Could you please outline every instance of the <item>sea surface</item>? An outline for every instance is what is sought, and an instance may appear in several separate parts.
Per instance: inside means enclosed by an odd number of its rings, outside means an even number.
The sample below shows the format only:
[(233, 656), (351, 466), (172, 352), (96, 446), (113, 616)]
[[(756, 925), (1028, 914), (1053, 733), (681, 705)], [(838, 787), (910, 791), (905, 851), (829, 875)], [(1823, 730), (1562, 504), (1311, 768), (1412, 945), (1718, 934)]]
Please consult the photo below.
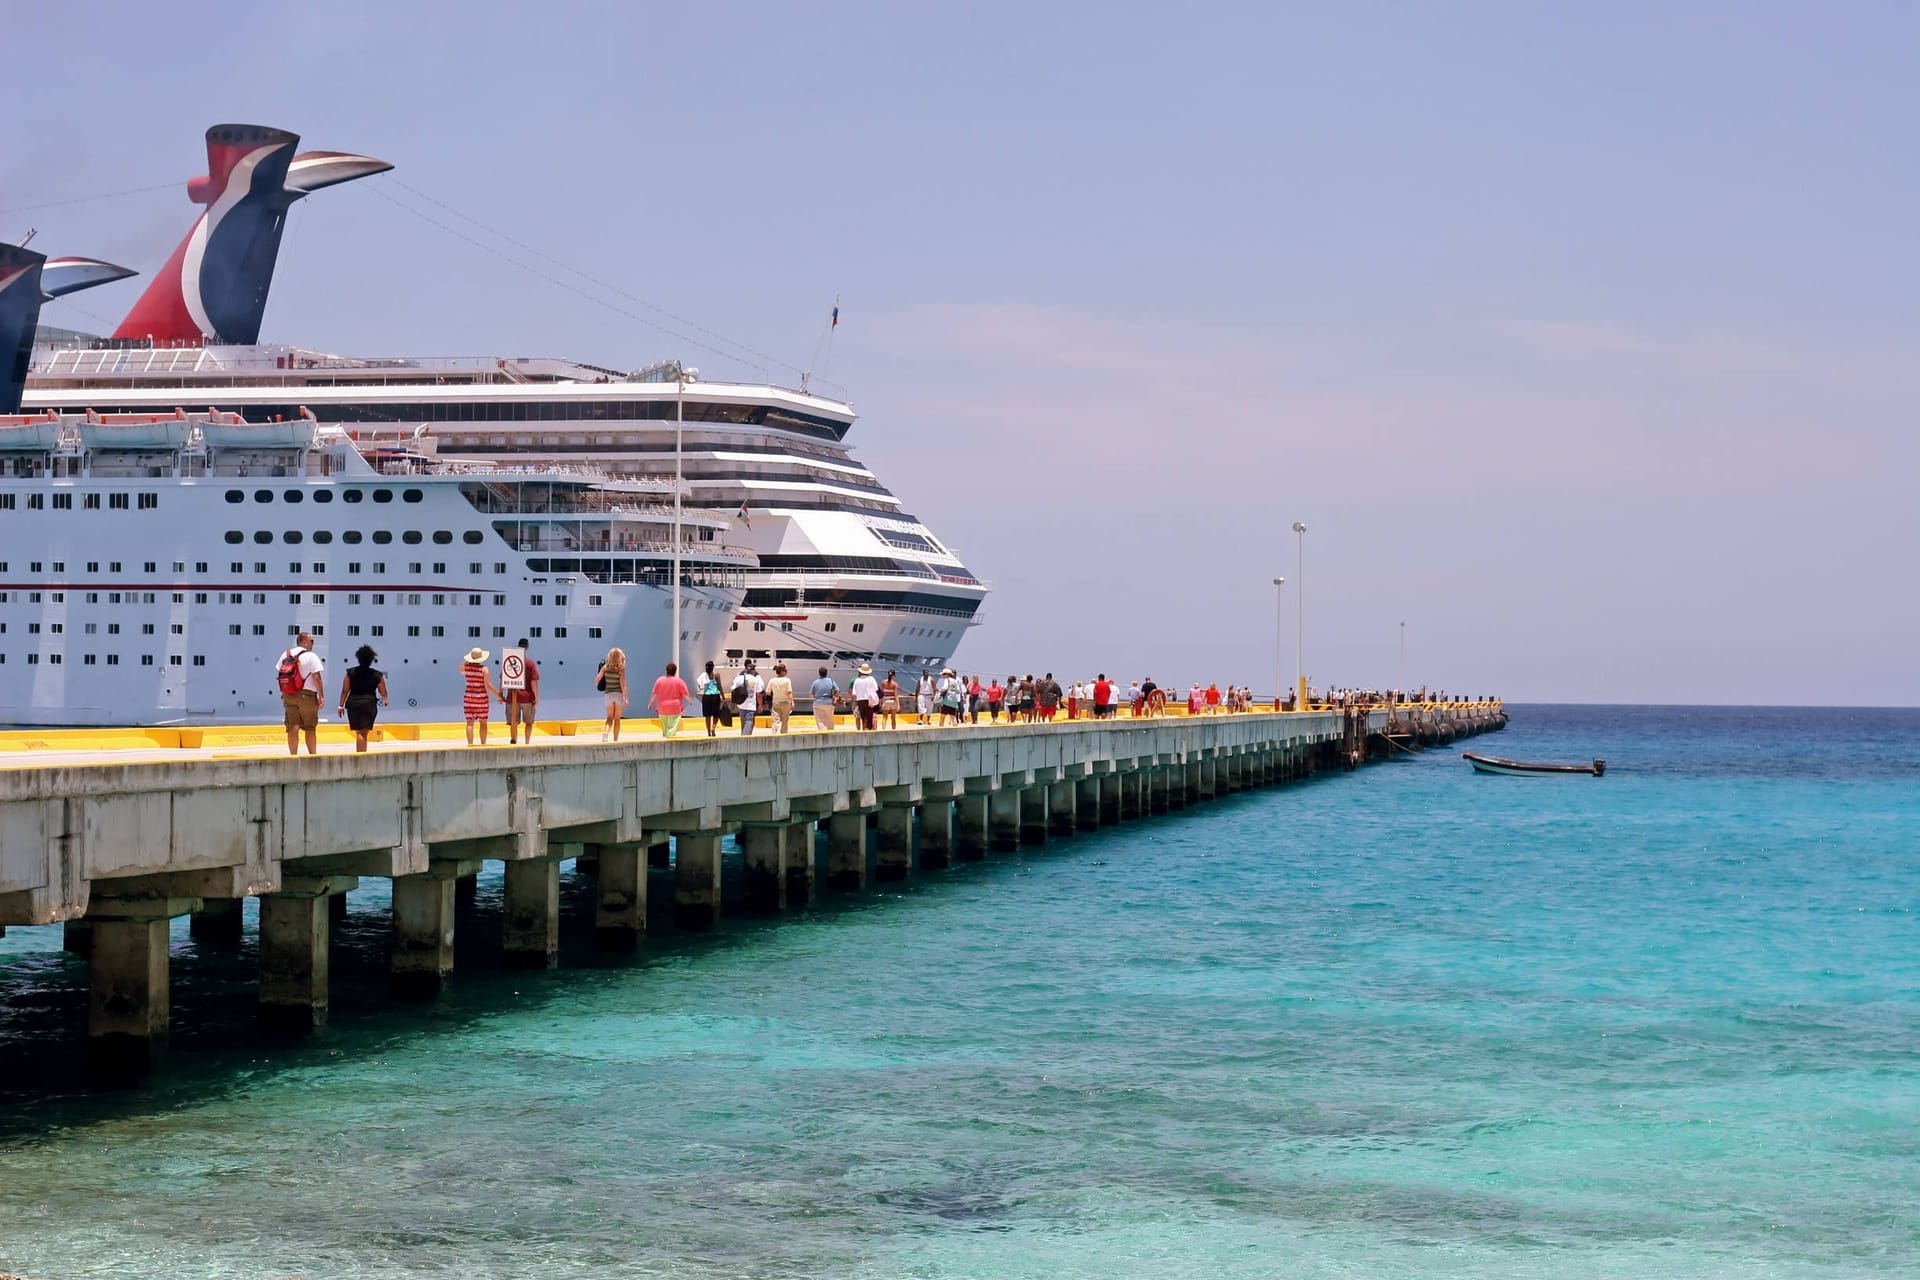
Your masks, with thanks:
[[(430, 1007), (386, 1001), (380, 882), (356, 892), (337, 948), (333, 1025), (306, 1043), (264, 1040), (250, 1023), (251, 944), (224, 954), (174, 934), (176, 1051), (148, 1086), (94, 1097), (70, 1089), (85, 1010), (85, 967), (58, 951), (58, 929), (13, 929), (0, 947), (0, 1269), (37, 1277), (529, 1277), (1088, 1278), (1395, 1277), (1912, 1277), (1920, 1273), (1920, 711), (1537, 707), (1476, 747), (1521, 758), (1608, 759), (1605, 778), (1481, 779), (1447, 749), (1002, 856), (767, 923), (732, 923), (708, 936), (656, 934), (631, 962), (569, 950), (562, 970), (526, 976), (485, 967), (498, 926), (497, 882), (484, 879), (453, 992)], [(570, 935), (589, 900), (570, 883)]]

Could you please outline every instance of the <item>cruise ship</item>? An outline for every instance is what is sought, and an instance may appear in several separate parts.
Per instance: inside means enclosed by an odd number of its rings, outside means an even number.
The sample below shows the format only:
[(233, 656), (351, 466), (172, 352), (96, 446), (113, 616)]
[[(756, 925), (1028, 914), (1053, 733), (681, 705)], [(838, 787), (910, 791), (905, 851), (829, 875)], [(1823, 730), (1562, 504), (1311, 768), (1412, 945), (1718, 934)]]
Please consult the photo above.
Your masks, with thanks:
[[(74, 407), (20, 403), (40, 306), (47, 296), (130, 274), (91, 259), (46, 260), (26, 249), (0, 244), (0, 724), (59, 726), (278, 721), (277, 660), (299, 632), (310, 632), (330, 674), (330, 694), (360, 644), (376, 649), (400, 720), (460, 719), (461, 657), (472, 647), (497, 652), (525, 637), (541, 672), (541, 715), (597, 719), (603, 702), (592, 676), (609, 647), (622, 647), (642, 677), (674, 651), (674, 560), (680, 560), (681, 651), (693, 661), (718, 654), (744, 597), (753, 552), (727, 543), (728, 514), (675, 503), (670, 485), (610, 476), (581, 464), (518, 459), (511, 465), (442, 457), (429, 431), (328, 418), (297, 402), (256, 414), (196, 403), (190, 411), (153, 381), (138, 388), (148, 408), (110, 402)], [(174, 298), (164, 272), (140, 303), (150, 318), (170, 304), (185, 315), (256, 325), (266, 286), (230, 269), (258, 251), (262, 233), (276, 240), (286, 204), (313, 189), (385, 167), (332, 153), (295, 156), (293, 135), (226, 125), (208, 137), (213, 178), (196, 184), (210, 210), (168, 268), (199, 262), (208, 287)], [(243, 237), (217, 218), (247, 204), (232, 183), (272, 192), (280, 210)]]
[[(989, 588), (851, 452), (845, 440), (857, 416), (850, 404), (800, 389), (702, 379), (675, 361), (630, 372), (559, 358), (354, 356), (258, 342), (272, 255), (251, 249), (244, 257), (255, 273), (238, 283), (209, 273), (214, 254), (192, 252), (195, 239), (216, 245), (255, 196), (211, 202), (223, 221), (210, 232), (198, 227), (110, 340), (46, 334), (35, 347), (25, 400), (28, 409), (154, 414), (184, 403), (263, 425), (291, 420), (298, 412), (349, 433), (412, 431), (433, 442), (441, 462), (582, 467), (672, 489), (677, 461), (688, 502), (732, 515), (724, 540), (754, 553), (741, 610), (701, 656), (735, 667), (747, 659), (827, 666), (840, 676), (864, 660), (910, 673), (947, 666)], [(386, 168), (362, 157), (321, 152), (293, 182), (302, 192)], [(225, 139), (238, 134), (291, 138), (270, 130), (222, 125), (208, 134), (211, 173), (228, 161)], [(589, 572), (593, 557), (554, 554), (543, 561), (548, 576)], [(189, 190), (203, 204), (213, 186), (203, 178)], [(283, 189), (254, 182), (253, 193)]]

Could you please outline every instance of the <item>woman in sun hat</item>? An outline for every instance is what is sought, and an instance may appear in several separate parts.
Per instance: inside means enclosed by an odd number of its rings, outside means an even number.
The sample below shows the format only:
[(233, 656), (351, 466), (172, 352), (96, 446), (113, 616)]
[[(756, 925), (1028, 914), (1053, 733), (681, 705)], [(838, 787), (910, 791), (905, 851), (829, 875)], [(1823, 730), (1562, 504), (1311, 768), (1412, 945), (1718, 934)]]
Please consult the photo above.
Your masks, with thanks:
[(858, 729), (871, 730), (875, 728), (875, 713), (882, 700), (878, 683), (874, 678), (871, 665), (863, 662), (859, 667), (851, 689), (851, 696), (854, 703), (857, 717), (856, 724)]
[(474, 745), (476, 724), (478, 728), (478, 743), (484, 745), (487, 740), (490, 708), (493, 700), (500, 696), (487, 664), (490, 656), (488, 651), (476, 646), (468, 651), (463, 659), (461, 669), (463, 680), (463, 712), (468, 745)]

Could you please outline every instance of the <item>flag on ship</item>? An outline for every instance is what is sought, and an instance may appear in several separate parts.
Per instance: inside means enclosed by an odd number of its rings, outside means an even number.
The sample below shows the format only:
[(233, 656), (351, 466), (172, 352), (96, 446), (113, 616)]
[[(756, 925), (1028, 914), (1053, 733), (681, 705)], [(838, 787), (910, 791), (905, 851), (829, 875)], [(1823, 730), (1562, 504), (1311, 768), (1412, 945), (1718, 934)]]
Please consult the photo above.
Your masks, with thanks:
[(839, 310), (838, 300), (836, 298), (836, 302), (833, 307), (831, 313), (831, 321), (830, 328), (837, 329)]
[(751, 526), (747, 502), (743, 500), (741, 505), (736, 514), (737, 517), (746, 528), (750, 530)]

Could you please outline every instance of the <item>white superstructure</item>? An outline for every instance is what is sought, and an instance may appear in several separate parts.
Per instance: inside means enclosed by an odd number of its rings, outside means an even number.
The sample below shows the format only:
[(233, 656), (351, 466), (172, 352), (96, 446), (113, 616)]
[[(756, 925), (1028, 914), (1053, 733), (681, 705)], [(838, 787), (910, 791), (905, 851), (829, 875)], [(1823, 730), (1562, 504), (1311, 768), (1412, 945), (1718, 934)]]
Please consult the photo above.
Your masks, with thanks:
[[(756, 552), (757, 564), (746, 571), (744, 606), (706, 656), (733, 667), (747, 658), (790, 661), (800, 684), (821, 664), (841, 675), (862, 659), (909, 674), (947, 664), (989, 589), (851, 453), (843, 441), (856, 416), (850, 405), (811, 393), (771, 386), (687, 380), (677, 365), (661, 365), (634, 375), (560, 359), (357, 359), (286, 346), (155, 345), (77, 340), (37, 345), (24, 403), (30, 409), (150, 412), (184, 402), (265, 424), (309, 410), (319, 422), (350, 432), (420, 430), (435, 442), (440, 460), (581, 466), (669, 486), (674, 471), (676, 423), (684, 414), (682, 463), (689, 501), (733, 517), (726, 539)], [(574, 559), (562, 555), (545, 560), (553, 573)]]
[[(292, 407), (257, 421), (238, 413), (32, 412), (0, 418), (0, 724), (78, 726), (280, 720), (274, 666), (296, 632), (311, 631), (327, 667), (329, 716), (344, 671), (360, 644), (372, 645), (388, 675), (394, 721), (459, 719), (462, 655), (477, 645), (493, 657), (524, 636), (541, 670), (541, 716), (597, 718), (603, 703), (592, 674), (611, 645), (626, 650), (641, 707), (646, 686), (672, 652), (670, 491), (660, 485), (613, 481), (582, 467), (451, 464), (413, 432), (347, 430)], [(743, 595), (752, 552), (723, 543), (724, 515), (692, 508), (684, 514), (682, 639), (689, 661), (718, 655)]]

